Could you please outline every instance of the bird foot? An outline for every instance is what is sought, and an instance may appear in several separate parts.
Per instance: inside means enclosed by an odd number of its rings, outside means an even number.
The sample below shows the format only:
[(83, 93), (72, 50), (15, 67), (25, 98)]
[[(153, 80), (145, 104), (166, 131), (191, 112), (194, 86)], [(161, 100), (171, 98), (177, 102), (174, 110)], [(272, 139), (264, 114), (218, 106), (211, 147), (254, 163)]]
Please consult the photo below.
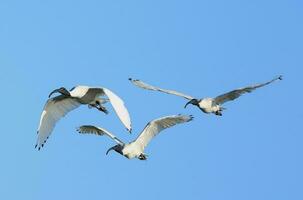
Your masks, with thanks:
[(138, 159), (141, 160), (147, 160), (148, 155), (147, 157), (147, 155), (142, 153), (142, 154), (139, 155)]
[(217, 112), (216, 110), (215, 115), (220, 116), (222, 116), (222, 112), (218, 111)]
[(99, 104), (89, 104), (88, 106), (91, 110), (91, 108), (95, 108), (102, 112), (105, 112), (103, 113), (108, 114), (109, 113), (107, 109)]
[(105, 113), (106, 114), (108, 114), (109, 113), (107, 109), (105, 107), (101, 106), (97, 107), (98, 110)]

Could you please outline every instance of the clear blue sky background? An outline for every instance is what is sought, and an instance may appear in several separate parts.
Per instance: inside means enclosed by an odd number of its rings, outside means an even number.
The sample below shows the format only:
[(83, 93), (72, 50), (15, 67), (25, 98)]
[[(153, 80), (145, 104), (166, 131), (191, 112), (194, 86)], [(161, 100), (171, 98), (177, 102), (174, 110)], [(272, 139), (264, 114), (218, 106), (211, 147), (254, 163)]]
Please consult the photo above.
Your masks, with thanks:
[[(59, 199), (83, 200), (112, 199), (152, 200), (156, 199), (233, 200), (303, 200), (302, 122), (303, 118), (302, 100), (303, 4), (300, 0), (265, 0), (246, 1), (236, 0), (226, 1), (222, 0), (152, 1), (141, 0), (115, 1), (77, 1), (73, 0), (61, 1), (25, 1), (0, 1), (0, 82), (1, 86), (0, 185), (0, 199), (48, 200)], [(44, 149), (39, 152), (34, 149), (37, 128), (41, 112), (50, 91), (61, 86), (70, 88), (78, 84), (107, 86), (124, 99), (132, 117), (134, 134), (129, 136), (108, 104), (111, 114), (107, 116), (84, 106), (70, 113), (58, 123)], [(126, 141), (134, 139), (148, 121), (162, 116), (179, 113), (192, 114), (196, 117), (191, 123), (174, 127), (164, 132), (151, 142), (146, 151), (150, 156), (148, 161), (129, 160), (115, 153), (106, 156), (105, 151), (114, 144), (107, 138), (79, 135), (74, 128), (83, 124), (92, 124), (104, 127)], [(181, 91), (198, 97), (215, 96), (235, 88), (268, 80), (279, 74), (284, 74), (284, 80), (258, 90), (226, 105), (227, 109), (222, 117), (206, 115), (193, 107), (182, 109), (186, 101), (177, 97), (138, 89), (128, 82), (127, 77), (139, 78), (156, 85)]]

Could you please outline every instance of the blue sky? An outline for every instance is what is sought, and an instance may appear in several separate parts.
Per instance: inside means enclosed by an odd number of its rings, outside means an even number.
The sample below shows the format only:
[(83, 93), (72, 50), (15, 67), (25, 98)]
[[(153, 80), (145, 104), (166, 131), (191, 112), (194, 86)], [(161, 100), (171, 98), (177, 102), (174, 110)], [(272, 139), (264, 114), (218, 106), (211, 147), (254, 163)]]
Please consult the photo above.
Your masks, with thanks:
[[(266, 200), (303, 199), (302, 123), (303, 115), (301, 103), (303, 99), (302, 91), (303, 15), (303, 3), (298, 0), (257, 1), (224, 0), (210, 1), (145, 1), (70, 1), (32, 1), (0, 1), (0, 71), (2, 123), (0, 145), (1, 164), (0, 171), (0, 199), (51, 199), (139, 199), (248, 200)], [(49, 92), (58, 87), (64, 86), (69, 88), (79, 84), (104, 86), (113, 90), (123, 98), (131, 114), (134, 130), (134, 135), (128, 135), (109, 104), (110, 115), (106, 116), (84, 106), (70, 113), (58, 123), (44, 149), (39, 152), (34, 149), (37, 128), (41, 112)], [(145, 152), (150, 155), (148, 161), (129, 160), (115, 153), (106, 156), (105, 151), (114, 144), (107, 138), (76, 134), (75, 127), (85, 124), (94, 124), (108, 129), (125, 141), (133, 140), (148, 121), (166, 115), (179, 113), (192, 114), (196, 117), (193, 122), (166, 130), (150, 143)], [(221, 117), (204, 114), (194, 107), (182, 109), (186, 101), (181, 98), (139, 89), (130, 84), (127, 79), (133, 77), (166, 88), (174, 89), (198, 97), (215, 96), (235, 88), (268, 80), (282, 73), (285, 79), (254, 92), (226, 105), (227, 109)]]

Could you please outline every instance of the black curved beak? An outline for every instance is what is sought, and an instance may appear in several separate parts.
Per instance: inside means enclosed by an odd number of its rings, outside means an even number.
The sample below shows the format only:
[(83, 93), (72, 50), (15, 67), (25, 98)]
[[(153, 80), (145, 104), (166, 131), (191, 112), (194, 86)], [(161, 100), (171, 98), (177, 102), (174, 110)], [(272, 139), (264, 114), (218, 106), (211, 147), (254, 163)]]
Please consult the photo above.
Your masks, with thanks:
[(185, 108), (190, 104), (192, 104), (192, 100), (191, 100), (185, 104), (184, 108)]
[(115, 150), (115, 146), (114, 146), (110, 148), (109, 148), (106, 153), (107, 156), (108, 154), (111, 150)]
[(188, 101), (184, 107), (184, 108), (188, 107), (186, 106), (190, 104), (198, 106), (199, 102), (197, 99), (191, 99), (189, 102)]
[(65, 96), (71, 96), (69, 91), (62, 87), (58, 89), (56, 89), (49, 94), (49, 98), (55, 93), (59, 93)]
[(50, 93), (48, 97), (50, 98), (54, 93), (60, 93), (60, 89), (56, 89), (54, 90)]

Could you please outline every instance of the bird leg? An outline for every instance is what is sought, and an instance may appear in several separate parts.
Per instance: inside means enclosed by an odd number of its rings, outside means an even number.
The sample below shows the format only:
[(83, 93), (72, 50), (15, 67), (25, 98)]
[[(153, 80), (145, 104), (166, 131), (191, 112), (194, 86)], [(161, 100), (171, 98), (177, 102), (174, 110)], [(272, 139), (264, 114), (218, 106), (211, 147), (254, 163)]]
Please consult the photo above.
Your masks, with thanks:
[(107, 109), (104, 107), (100, 105), (99, 106), (97, 109), (100, 111), (106, 113), (104, 114), (108, 114), (109, 113)]
[(106, 113), (104, 114), (108, 114), (109, 113), (105, 107), (101, 105), (100, 105), (98, 101), (97, 100), (95, 104), (89, 104), (88, 107), (91, 108), (93, 107), (99, 110), (100, 111)]
[(103, 106), (102, 105), (97, 99), (96, 104), (96, 105), (100, 106), (98, 108), (98, 110), (104, 112), (106, 114), (108, 114), (109, 113), (107, 109)]
[(226, 109), (227, 108), (222, 107), (218, 105), (218, 110), (213, 113), (218, 116), (222, 116), (222, 111)]
[(222, 112), (219, 110), (220, 111), (216, 111), (214, 114), (218, 116), (222, 116)]

